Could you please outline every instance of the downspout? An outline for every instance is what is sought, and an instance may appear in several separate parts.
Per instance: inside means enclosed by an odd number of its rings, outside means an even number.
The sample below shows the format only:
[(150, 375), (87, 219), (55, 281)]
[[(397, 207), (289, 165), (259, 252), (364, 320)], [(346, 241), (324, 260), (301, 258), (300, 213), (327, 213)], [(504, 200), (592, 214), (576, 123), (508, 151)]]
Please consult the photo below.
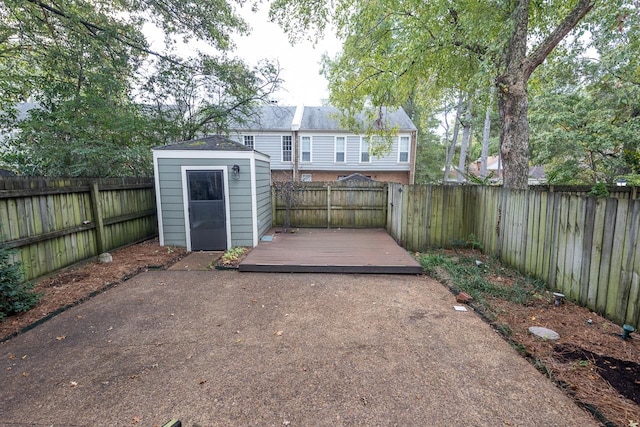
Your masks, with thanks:
[(299, 132), (296, 130), (294, 130), (292, 139), (293, 141), (292, 148), (293, 172), (292, 170), (293, 181), (298, 181), (298, 156)]
[(301, 127), (302, 118), (304, 111), (304, 105), (296, 106), (296, 110), (291, 124), (292, 136), (292, 153), (293, 169), (292, 173), (293, 181), (298, 181), (298, 175), (299, 161), (298, 157), (299, 147), (299, 131)]
[(417, 150), (417, 130), (411, 131), (411, 147), (410, 151), (411, 159), (410, 165), (409, 182), (407, 182), (411, 185), (415, 184), (415, 170)]

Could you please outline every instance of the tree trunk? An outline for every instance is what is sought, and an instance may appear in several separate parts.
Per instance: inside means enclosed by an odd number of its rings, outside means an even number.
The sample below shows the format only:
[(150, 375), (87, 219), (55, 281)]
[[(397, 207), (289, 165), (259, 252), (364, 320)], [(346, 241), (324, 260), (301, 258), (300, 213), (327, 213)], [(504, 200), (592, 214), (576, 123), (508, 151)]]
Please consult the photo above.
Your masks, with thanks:
[(490, 98), (487, 106), (483, 131), (482, 143), (481, 158), (481, 162), (480, 177), (484, 179), (487, 177), (487, 167), (488, 149), (490, 137), (491, 119), (491, 107), (494, 99), (495, 87), (491, 87), (491, 93)]
[(457, 141), (459, 130), (459, 125), (463, 102), (463, 96), (464, 95), (460, 94), (457, 106), (456, 113), (454, 120), (454, 127), (452, 139), (451, 144), (447, 153), (445, 165), (444, 179), (443, 183), (447, 181), (453, 158)]
[(504, 187), (514, 189), (528, 189), (529, 129), (527, 117), (528, 110), (527, 83), (530, 76), (537, 67), (545, 60), (548, 55), (557, 45), (595, 5), (596, 0), (579, 0), (571, 11), (560, 23), (538, 46), (534, 51), (527, 55), (527, 45), (529, 10), (530, 0), (518, 0), (513, 15), (513, 27), (509, 42), (503, 60), (505, 71), (495, 80), (499, 95), (498, 102), (499, 114), (502, 122), (501, 143), (501, 152), (504, 165)]
[(502, 122), (501, 139), (501, 156), (504, 163), (503, 180), (505, 188), (518, 189), (528, 189), (529, 129), (527, 115), (528, 109), (527, 86), (527, 79), (523, 77), (517, 77), (509, 84), (503, 84), (498, 102), (499, 114)]
[(471, 115), (472, 102), (469, 97), (466, 108), (463, 125), (463, 133), (459, 163), (458, 172), (458, 181), (461, 182), (465, 179), (461, 172), (466, 170), (466, 157), (467, 151), (470, 146), (471, 140), (471, 128), (472, 124)]

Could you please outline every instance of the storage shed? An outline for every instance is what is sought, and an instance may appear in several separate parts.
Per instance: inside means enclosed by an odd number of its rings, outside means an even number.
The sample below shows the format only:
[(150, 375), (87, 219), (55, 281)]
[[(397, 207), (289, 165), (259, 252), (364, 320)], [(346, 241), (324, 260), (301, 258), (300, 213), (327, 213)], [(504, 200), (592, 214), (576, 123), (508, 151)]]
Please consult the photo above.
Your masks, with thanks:
[(270, 181), (270, 161), (268, 156), (222, 136), (216, 135), (154, 148), (153, 156), (160, 244), (186, 247), (187, 251), (206, 250), (224, 250), (237, 246), (256, 246), (260, 238), (272, 225)]

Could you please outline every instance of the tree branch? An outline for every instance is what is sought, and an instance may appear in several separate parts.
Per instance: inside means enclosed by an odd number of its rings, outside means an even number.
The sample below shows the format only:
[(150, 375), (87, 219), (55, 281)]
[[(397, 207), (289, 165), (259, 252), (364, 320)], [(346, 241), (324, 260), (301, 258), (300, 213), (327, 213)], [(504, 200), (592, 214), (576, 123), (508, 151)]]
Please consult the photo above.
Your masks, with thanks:
[[(77, 18), (76, 20), (89, 32), (92, 37), (101, 38), (99, 32), (107, 33), (118, 41), (133, 49), (153, 56), (161, 58), (176, 65), (183, 66), (186, 65), (174, 59), (148, 48), (125, 35), (122, 35), (93, 23), (83, 19)], [(62, 10), (56, 8), (46, 4), (39, 0), (26, 0), (29, 2), (62, 18), (68, 20), (72, 20), (71, 16)]]
[(524, 69), (527, 79), (535, 70), (546, 58), (550, 53), (559, 43), (580, 21), (594, 6), (597, 0), (580, 0), (573, 9), (558, 26), (555, 30), (551, 32), (537, 48), (525, 59)]

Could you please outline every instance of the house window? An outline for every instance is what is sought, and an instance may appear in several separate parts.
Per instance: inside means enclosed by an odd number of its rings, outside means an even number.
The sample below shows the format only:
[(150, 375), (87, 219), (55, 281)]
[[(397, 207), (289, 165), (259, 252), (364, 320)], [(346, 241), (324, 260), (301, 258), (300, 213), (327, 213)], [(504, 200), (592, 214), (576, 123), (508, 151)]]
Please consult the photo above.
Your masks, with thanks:
[(335, 140), (335, 157), (334, 161), (337, 163), (342, 163), (346, 162), (346, 144), (345, 137), (336, 137)]
[(371, 161), (369, 150), (370, 150), (370, 143), (368, 138), (364, 137), (361, 138), (360, 147), (360, 162), (363, 163), (367, 163)]
[(282, 161), (285, 162), (291, 162), (292, 160), (292, 137), (289, 135), (286, 135), (282, 136)]
[(304, 136), (302, 137), (301, 138), (301, 161), (304, 162), (311, 162), (311, 137), (309, 136)]
[(243, 138), (244, 145), (249, 148), (252, 149), (254, 149), (254, 136), (252, 135), (245, 135)]
[(312, 174), (301, 174), (301, 182), (312, 182)]
[(401, 163), (405, 163), (409, 162), (409, 156), (410, 138), (406, 136), (401, 136), (399, 140), (399, 156), (398, 161)]

